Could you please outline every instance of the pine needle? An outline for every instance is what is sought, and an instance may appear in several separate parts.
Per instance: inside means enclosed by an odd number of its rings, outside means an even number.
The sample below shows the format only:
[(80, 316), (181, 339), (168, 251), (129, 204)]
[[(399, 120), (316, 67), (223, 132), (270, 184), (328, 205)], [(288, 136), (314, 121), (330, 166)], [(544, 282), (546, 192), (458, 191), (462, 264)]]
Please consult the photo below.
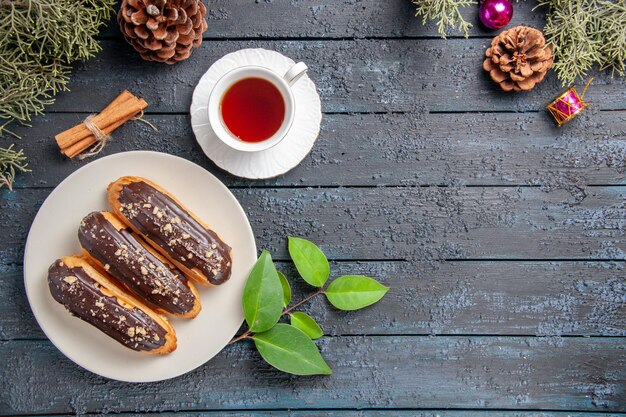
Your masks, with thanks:
[[(0, 134), (18, 136), (6, 127), (14, 120), (26, 126), (33, 116), (42, 114), (44, 108), (54, 102), (54, 94), (66, 90), (72, 62), (88, 59), (101, 50), (95, 38), (100, 28), (107, 23), (113, 11), (117, 0), (0, 0)], [(24, 151), (14, 151), (11, 144), (8, 148), (0, 148), (0, 188), (6, 186), (11, 190), (17, 172), (28, 172)]]
[(7, 148), (0, 148), (0, 188), (7, 186), (11, 191), (14, 183), (15, 176), (17, 172), (31, 172), (27, 168), (26, 157), (23, 153), (23, 150), (16, 151), (12, 149), (14, 145), (11, 145)]
[[(91, 57), (101, 49), (95, 38), (101, 26), (107, 23), (116, 2), (115, 0), (0, 0), (0, 119), (7, 121), (16, 120), (25, 124), (35, 115), (41, 114), (45, 106), (52, 104), (56, 93), (66, 90), (72, 63)], [(5, 129), (5, 123), (0, 126), (0, 135)]]
[(461, 15), (460, 8), (468, 6), (476, 3), (475, 1), (465, 0), (411, 0), (416, 6), (416, 16), (422, 16), (422, 24), (426, 24), (429, 21), (437, 21), (437, 28), (441, 37), (445, 39), (447, 30), (458, 30), (463, 32), (466, 39), (469, 35), (469, 30), (473, 26), (469, 22), (465, 21)]
[(625, 71), (626, 49), (626, 0), (539, 0), (537, 7), (546, 7), (547, 22), (544, 28), (544, 34), (553, 47), (555, 62), (554, 68), (563, 86), (571, 85), (577, 80), (582, 80), (587, 77), (594, 66), (598, 66), (601, 70), (608, 69), (612, 75), (617, 74), (623, 76)]

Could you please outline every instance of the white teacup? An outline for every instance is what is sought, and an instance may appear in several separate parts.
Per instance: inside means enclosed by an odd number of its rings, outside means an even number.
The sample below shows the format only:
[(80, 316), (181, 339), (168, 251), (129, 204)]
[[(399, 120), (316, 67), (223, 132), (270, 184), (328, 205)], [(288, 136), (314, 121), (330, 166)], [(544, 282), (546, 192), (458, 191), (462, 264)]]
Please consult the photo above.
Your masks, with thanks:
[[(209, 96), (208, 111), (209, 122), (215, 134), (224, 144), (238, 151), (255, 152), (266, 150), (276, 145), (284, 139), (292, 125), (295, 113), (295, 99), (291, 87), (301, 77), (305, 74), (308, 68), (302, 61), (293, 65), (284, 75), (278, 74), (273, 70), (259, 66), (245, 66), (234, 69), (225, 74), (216, 82)], [(222, 99), (229, 88), (239, 81), (247, 78), (261, 78), (273, 84), (281, 94), (285, 105), (285, 112), (283, 121), (279, 128), (271, 137), (259, 142), (247, 142), (240, 139), (231, 133), (223, 120), (221, 108)]]

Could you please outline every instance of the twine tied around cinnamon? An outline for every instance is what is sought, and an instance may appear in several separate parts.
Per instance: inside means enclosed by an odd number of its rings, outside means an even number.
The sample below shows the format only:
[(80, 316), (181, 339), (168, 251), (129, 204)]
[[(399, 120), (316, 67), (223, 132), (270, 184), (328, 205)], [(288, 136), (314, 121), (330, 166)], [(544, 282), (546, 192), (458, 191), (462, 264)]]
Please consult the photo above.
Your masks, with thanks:
[[(114, 138), (110, 134), (106, 134), (95, 124), (93, 120), (97, 114), (92, 114), (87, 116), (83, 122), (86, 127), (93, 135), (96, 141), (95, 145), (86, 153), (79, 155), (79, 160), (81, 160), (99, 154), (104, 148), (108, 142)], [(142, 110), (138, 115), (131, 118), (130, 120), (143, 122), (152, 128), (155, 132), (159, 131), (157, 127), (147, 120), (143, 119), (144, 111)]]
[(89, 152), (79, 155), (79, 160), (82, 160), (88, 157), (93, 156), (99, 154), (106, 145), (109, 140), (112, 140), (112, 136), (104, 133), (93, 121), (94, 117), (98, 114), (92, 114), (87, 116), (83, 122), (86, 127), (92, 134), (95, 137), (96, 143)]

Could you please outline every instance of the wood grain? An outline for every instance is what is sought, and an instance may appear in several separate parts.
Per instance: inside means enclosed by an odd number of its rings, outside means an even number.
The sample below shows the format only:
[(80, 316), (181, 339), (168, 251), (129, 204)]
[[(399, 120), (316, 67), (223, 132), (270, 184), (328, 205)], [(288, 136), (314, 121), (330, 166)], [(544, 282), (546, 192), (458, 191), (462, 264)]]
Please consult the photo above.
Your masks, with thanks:
[(81, 369), (68, 360), (47, 341), (4, 342), (0, 344), (0, 355), (6, 365), (0, 369), (0, 413), (15, 415), (21, 413), (67, 413), (177, 410), (323, 408), (435, 408), (443, 404), (450, 408), (519, 409), (537, 409), (611, 412), (626, 411), (625, 393), (626, 371), (626, 338), (603, 338), (435, 337), (394, 336), (390, 337), (325, 337), (317, 343), (335, 373), (330, 377), (298, 378), (274, 371), (260, 359), (249, 343), (236, 344), (227, 348), (207, 364), (179, 378), (151, 384), (129, 384), (106, 380)]
[[(168, 417), (212, 416), (429, 417), (618, 417), (626, 414), (626, 99), (626, 80), (599, 74), (586, 95), (592, 106), (565, 128), (557, 129), (544, 108), (562, 89), (553, 73), (530, 94), (504, 94), (481, 69), (484, 51), (494, 33), (477, 25), (476, 5), (461, 9), (464, 17), (475, 24), (468, 39), (440, 40), (434, 23), (422, 26), (409, 0), (209, 0), (205, 43), (185, 62), (172, 66), (143, 62), (121, 38), (114, 21), (102, 34), (103, 53), (74, 69), (69, 92), (60, 94), (45, 116), (35, 118), (31, 129), (16, 127), (35, 173), (19, 176), (16, 193), (0, 188), (0, 300), (0, 415), (115, 413), (136, 417), (159, 414)], [(65, 161), (57, 154), (52, 136), (101, 109), (125, 87), (149, 101), (147, 118), (162, 129), (158, 135), (137, 122), (122, 126), (106, 154), (145, 148), (178, 155), (206, 167), (234, 190), (249, 216), (260, 247), (268, 247), (278, 259), (287, 260), (285, 237), (292, 233), (318, 241), (331, 258), (334, 275), (358, 272), (374, 276), (392, 288), (382, 302), (361, 312), (337, 313), (319, 298), (304, 309), (318, 319), (327, 334), (318, 344), (336, 374), (326, 378), (298, 378), (272, 371), (247, 344), (231, 345), (205, 366), (181, 378), (152, 384), (125, 384), (100, 378), (74, 365), (47, 341), (35, 322), (24, 295), (22, 273), (23, 245), (34, 214), (54, 186), (85, 163)], [(225, 54), (248, 46), (272, 49), (307, 63), (322, 99), (324, 114), (321, 136), (310, 156), (296, 169), (281, 178), (263, 181), (239, 180), (213, 166), (195, 144), (187, 116), (194, 85), (211, 64)], [(543, 12), (532, 10), (536, 2), (517, 2), (512, 24), (544, 25)], [(295, 299), (308, 294), (309, 288), (295, 284)], [(280, 261), (279, 268), (294, 278), (292, 264)]]
[[(588, 184), (626, 184), (626, 111), (597, 113), (582, 116), (579, 124), (571, 129), (558, 129), (547, 113), (457, 114), (368, 114), (348, 115), (330, 114), (324, 116), (320, 136), (311, 153), (300, 165), (286, 175), (268, 180), (252, 181), (235, 177), (216, 167), (202, 152), (196, 142), (187, 115), (149, 115), (144, 117), (160, 128), (159, 134), (140, 122), (128, 123), (116, 130), (113, 141), (106, 148), (102, 155), (131, 150), (146, 149), (173, 154), (190, 160), (213, 172), (228, 186), (338, 186), (417, 185), (541, 185), (547, 188), (558, 187), (583, 190)], [(19, 143), (29, 157), (33, 174), (19, 175), (15, 187), (52, 187), (87, 162), (71, 161), (61, 156), (55, 147), (51, 127), (60, 131), (77, 123), (84, 116), (58, 113), (38, 118), (31, 128), (17, 127), (15, 132), (29, 139)]]
[[(274, 410), (268, 411), (205, 411), (189, 413), (185, 412), (171, 413), (158, 413), (159, 417), (188, 417), (207, 416), (246, 417), (284, 416), (293, 417), (624, 417), (623, 413), (587, 413), (548, 411), (514, 411), (464, 410), (392, 410), (318, 410), (308, 411), (291, 409), (287, 411)], [(119, 417), (151, 417), (156, 413), (119, 413)], [(91, 414), (96, 417), (104, 417), (108, 414)], [(64, 417), (75, 417), (75, 414), (58, 415)]]
[[(390, 335), (403, 334), (440, 335), (469, 334), (563, 336), (571, 335), (608, 336), (626, 336), (626, 265), (622, 262), (525, 262), (346, 262), (332, 263), (332, 277), (350, 274), (361, 274), (374, 277), (391, 288), (382, 301), (364, 311), (348, 313), (335, 310), (320, 296), (304, 306), (303, 310), (315, 317), (327, 335)], [(21, 266), (4, 267), (5, 272), (0, 273), (0, 299), (12, 301), (0, 304), (0, 340), (21, 339), (46, 339), (33, 317), (25, 297)], [(298, 276), (291, 263), (278, 262), (278, 268), (286, 273), (292, 285), (294, 303), (303, 298), (312, 291)]]
[[(203, 35), (204, 39), (245, 38), (309, 38), (416, 37), (440, 37), (434, 23), (423, 26), (420, 18), (415, 18), (415, 8), (409, 0), (386, 0), (382, 2), (378, 0), (342, 1), (332, 0), (308, 0), (304, 2), (281, 0), (267, 1), (229, 0), (211, 0), (207, 5), (207, 15), (208, 29)], [(510, 25), (525, 24), (540, 28), (544, 25), (544, 14), (540, 11), (533, 12), (534, 2), (519, 2), (515, 7), (515, 13)], [(470, 36), (491, 37), (494, 33), (479, 24), (475, 6), (461, 8), (463, 17), (474, 25), (470, 32)], [(100, 37), (107, 38), (120, 38), (120, 32), (115, 24), (111, 24)], [(450, 36), (462, 36), (462, 32), (450, 31)]]
[[(511, 94), (503, 92), (481, 67), (485, 47), (489, 45), (489, 40), (463, 39), (442, 40), (438, 39), (422, 40), (404, 39), (319, 41), (206, 41), (195, 51), (190, 59), (172, 66), (145, 62), (122, 40), (101, 41), (104, 50), (91, 60), (76, 66), (69, 84), (71, 92), (59, 94), (55, 105), (49, 107), (46, 111), (83, 112), (99, 112), (118, 93), (125, 88), (149, 102), (148, 111), (187, 113), (191, 102), (192, 91), (203, 73), (218, 59), (228, 53), (244, 48), (263, 48), (276, 50), (296, 60), (304, 61), (310, 67), (309, 74), (316, 83), (325, 112), (414, 112), (540, 111), (564, 89), (557, 82), (553, 72), (548, 75), (539, 87), (528, 93)], [(603, 72), (596, 77), (585, 98), (594, 104), (588, 111), (626, 109), (625, 78), (612, 79)]]
[[(626, 186), (610, 187), (590, 187), (584, 190), (555, 190), (548, 192), (538, 188), (428, 187), (333, 188), (329, 189), (301, 188), (257, 188), (233, 190), (249, 218), (259, 247), (269, 249), (277, 259), (287, 260), (286, 239), (288, 235), (304, 236), (318, 243), (331, 259), (399, 259), (410, 260), (477, 259), (581, 259), (626, 260)], [(5, 236), (0, 242), (0, 264), (20, 263), (22, 257), (23, 245), (36, 211), (51, 189), (23, 189), (15, 193), (0, 188), (0, 228)], [(75, 232), (67, 231), (72, 238)]]

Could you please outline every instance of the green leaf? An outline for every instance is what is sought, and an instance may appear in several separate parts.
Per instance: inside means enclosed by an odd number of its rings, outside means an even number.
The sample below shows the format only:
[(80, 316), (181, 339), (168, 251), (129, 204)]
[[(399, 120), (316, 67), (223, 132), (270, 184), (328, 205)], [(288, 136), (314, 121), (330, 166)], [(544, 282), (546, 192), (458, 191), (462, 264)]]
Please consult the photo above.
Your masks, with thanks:
[(341, 310), (356, 310), (368, 306), (377, 302), (385, 295), (389, 288), (384, 286), (375, 280), (365, 276), (358, 276), (343, 276), (336, 279), (329, 285), (325, 292), (327, 298), (332, 305)]
[(250, 330), (254, 332), (263, 332), (273, 327), (278, 321), (282, 314), (283, 293), (279, 277), (269, 252), (264, 249), (261, 255), (251, 270), (244, 288), (243, 299), (243, 308), (246, 321)]
[(301, 312), (295, 312), (291, 314), (291, 325), (301, 330), (309, 337), (313, 340), (320, 338), (323, 334), (323, 332), (319, 325), (310, 316), (305, 313)]
[(327, 259), (323, 252), (313, 243), (305, 239), (294, 237), (289, 237), (289, 242), (288, 246), (290, 255), (299, 273), (306, 282), (313, 286), (320, 288), (326, 283), (330, 275), (330, 267)]
[(288, 281), (283, 273), (279, 271), (277, 271), (279, 277), (283, 292), (283, 307), (285, 307), (290, 303), (291, 299), (291, 289)]
[(316, 345), (304, 332), (297, 328), (287, 324), (279, 323), (271, 329), (265, 332), (254, 334), (252, 337), (259, 352), (265, 361), (277, 369), (284, 372), (297, 375), (307, 375), (332, 374), (332, 371), (322, 357)]

